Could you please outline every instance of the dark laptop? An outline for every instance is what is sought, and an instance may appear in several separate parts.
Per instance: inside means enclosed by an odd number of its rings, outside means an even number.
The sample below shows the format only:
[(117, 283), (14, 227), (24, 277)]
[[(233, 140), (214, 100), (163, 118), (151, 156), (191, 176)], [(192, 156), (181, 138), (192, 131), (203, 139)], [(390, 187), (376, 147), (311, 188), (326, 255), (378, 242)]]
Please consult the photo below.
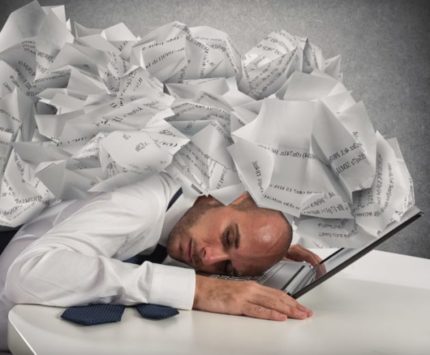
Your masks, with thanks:
[[(367, 244), (360, 248), (341, 248), (337, 250), (323, 260), (317, 266), (312, 266), (306, 262), (299, 262), (287, 260), (283, 260), (276, 264), (268, 270), (261, 276), (257, 278), (245, 278), (248, 279), (253, 279), (262, 284), (271, 287), (283, 290), (294, 298), (298, 298), (334, 275), (397, 233), (402, 229), (420, 217), (422, 213), (417, 207), (413, 207), (405, 213), (399, 222), (392, 223), (387, 227), (379, 238)], [(242, 278), (219, 276), (217, 277), (232, 279), (242, 279)]]

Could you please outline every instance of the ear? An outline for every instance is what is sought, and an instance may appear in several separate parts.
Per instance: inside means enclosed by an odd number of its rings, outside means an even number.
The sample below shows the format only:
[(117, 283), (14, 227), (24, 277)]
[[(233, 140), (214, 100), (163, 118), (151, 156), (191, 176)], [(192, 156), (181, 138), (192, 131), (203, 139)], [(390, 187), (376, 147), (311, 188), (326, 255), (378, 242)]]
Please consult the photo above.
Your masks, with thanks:
[(245, 191), (233, 201), (229, 204), (232, 205), (237, 205), (244, 202), (244, 201), (249, 200), (253, 201), (253, 200), (250, 194), (246, 191)]
[(194, 203), (194, 205), (203, 205), (218, 206), (222, 206), (224, 205), (212, 196), (211, 195), (205, 196), (206, 195), (202, 195), (198, 197)]

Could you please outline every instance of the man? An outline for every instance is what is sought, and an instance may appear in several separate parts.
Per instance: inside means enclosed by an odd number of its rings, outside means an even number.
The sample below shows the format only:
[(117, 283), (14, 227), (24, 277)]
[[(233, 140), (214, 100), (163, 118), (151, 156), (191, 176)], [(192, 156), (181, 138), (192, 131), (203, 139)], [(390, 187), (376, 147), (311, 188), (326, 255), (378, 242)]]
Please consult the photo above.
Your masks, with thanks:
[[(317, 256), (298, 246), (290, 247), (292, 234), (291, 226), (281, 212), (257, 207), (248, 193), (244, 193), (229, 205), (225, 206), (212, 197), (196, 196), (186, 190), (166, 212), (168, 204), (181, 185), (167, 173), (160, 173), (142, 181), (86, 200), (65, 201), (46, 209), (39, 217), (21, 227), (0, 258), (0, 281), (4, 288), (0, 290), (0, 316), (2, 320), (0, 334), (6, 334), (7, 313), (14, 304), (23, 303), (63, 306), (91, 303), (109, 302), (125, 304), (150, 303), (167, 305), (182, 309), (195, 309), (275, 320), (284, 320), (288, 317), (304, 319), (313, 313), (282, 291), (262, 286), (252, 281), (235, 281), (208, 277), (203, 274), (258, 275), (285, 256), (298, 260), (306, 260), (314, 264), (319, 261)], [(165, 245), (169, 256), (163, 265), (149, 262), (139, 265), (122, 262), (138, 253), (150, 254), (157, 244)], [(1, 346), (5, 348), (5, 337)]]

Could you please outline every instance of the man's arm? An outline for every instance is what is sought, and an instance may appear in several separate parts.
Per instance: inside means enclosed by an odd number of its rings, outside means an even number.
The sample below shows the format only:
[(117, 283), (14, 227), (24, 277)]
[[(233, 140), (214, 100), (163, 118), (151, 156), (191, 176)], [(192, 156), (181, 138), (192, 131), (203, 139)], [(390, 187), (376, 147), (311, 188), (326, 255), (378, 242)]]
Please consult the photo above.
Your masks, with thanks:
[(118, 255), (128, 257), (157, 243), (156, 224), (163, 224), (160, 215), (166, 207), (154, 192), (154, 185), (144, 183), (119, 189), (111, 193), (91, 199), (82, 207), (30, 245), (18, 256), (9, 268), (5, 284), (6, 296), (16, 303), (30, 303), (59, 306), (68, 306), (93, 302), (113, 302), (125, 304), (146, 303), (162, 304), (184, 309), (191, 309), (194, 297), (195, 277), (194, 270), (145, 262), (141, 265), (125, 263), (117, 259)]

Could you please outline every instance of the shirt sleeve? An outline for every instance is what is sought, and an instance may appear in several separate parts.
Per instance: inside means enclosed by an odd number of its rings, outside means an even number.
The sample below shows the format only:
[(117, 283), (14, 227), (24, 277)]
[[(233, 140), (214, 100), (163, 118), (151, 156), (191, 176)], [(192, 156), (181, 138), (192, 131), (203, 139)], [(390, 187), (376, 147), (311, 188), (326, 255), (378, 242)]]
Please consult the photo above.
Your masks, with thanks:
[(166, 305), (182, 309), (192, 309), (195, 289), (195, 270), (146, 262), (141, 265), (126, 263), (112, 257), (125, 245), (136, 243), (136, 239), (144, 236), (149, 248), (156, 243), (147, 233), (151, 231), (154, 221), (160, 220), (159, 215), (164, 207), (161, 199), (153, 192), (143, 186), (133, 189), (132, 185), (107, 194), (103, 194), (91, 199), (70, 216), (55, 226), (25, 249), (13, 262), (8, 271), (5, 284), (5, 291), (8, 298), (15, 303), (30, 303), (57, 306), (68, 306), (91, 303), (118, 303), (128, 305), (140, 303), (150, 303)]

